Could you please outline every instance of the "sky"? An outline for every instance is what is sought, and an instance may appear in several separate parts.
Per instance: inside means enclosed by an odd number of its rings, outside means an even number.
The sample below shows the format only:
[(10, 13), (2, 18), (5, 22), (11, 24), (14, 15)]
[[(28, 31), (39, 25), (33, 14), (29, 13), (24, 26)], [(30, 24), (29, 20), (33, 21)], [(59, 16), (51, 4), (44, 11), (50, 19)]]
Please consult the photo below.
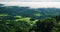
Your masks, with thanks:
[(0, 4), (5, 4), (5, 6), (21, 6), (34, 8), (46, 8), (51, 7), (56, 8), (60, 8), (60, 2), (56, 2), (59, 1), (60, 1), (60, 0), (48, 0), (50, 1), (46, 0), (0, 0)]
[(60, 2), (60, 0), (0, 0), (1, 1), (7, 1), (5, 2), (12, 1), (16, 1), (27, 2)]

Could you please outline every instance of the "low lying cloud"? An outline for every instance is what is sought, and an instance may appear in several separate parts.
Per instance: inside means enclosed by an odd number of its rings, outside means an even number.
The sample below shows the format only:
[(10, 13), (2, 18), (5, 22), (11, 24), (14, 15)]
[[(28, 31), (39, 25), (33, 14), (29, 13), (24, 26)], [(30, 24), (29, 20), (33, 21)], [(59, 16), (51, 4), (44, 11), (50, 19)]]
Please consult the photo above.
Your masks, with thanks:
[(0, 2), (0, 4), (5, 4), (5, 6), (26, 6), (24, 7), (28, 6), (26, 7), (37, 8), (46, 8), (51, 7), (56, 8), (60, 8), (60, 2), (21, 2), (17, 1), (15, 2), (11, 1), (13, 2)]

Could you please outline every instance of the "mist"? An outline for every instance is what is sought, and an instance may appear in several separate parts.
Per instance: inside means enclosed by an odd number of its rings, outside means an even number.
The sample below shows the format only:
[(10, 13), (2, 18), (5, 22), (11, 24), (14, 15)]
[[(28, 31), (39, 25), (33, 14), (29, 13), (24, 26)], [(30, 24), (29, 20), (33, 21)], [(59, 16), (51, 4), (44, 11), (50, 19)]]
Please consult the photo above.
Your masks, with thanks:
[(13, 1), (9, 2), (0, 2), (0, 4), (5, 4), (5, 6), (17, 6), (26, 7), (37, 8), (60, 8), (60, 2), (20, 2), (18, 1), (14, 2), (16, 1)]

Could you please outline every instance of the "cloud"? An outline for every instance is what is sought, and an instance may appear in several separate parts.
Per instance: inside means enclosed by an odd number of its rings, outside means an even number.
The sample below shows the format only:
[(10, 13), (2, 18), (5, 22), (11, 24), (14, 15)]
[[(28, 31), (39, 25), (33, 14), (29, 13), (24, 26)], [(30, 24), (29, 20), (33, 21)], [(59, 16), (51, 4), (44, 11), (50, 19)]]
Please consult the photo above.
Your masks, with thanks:
[(51, 7), (56, 8), (60, 8), (60, 2), (23, 2), (15, 1), (17, 2), (13, 1), (11, 2), (0, 2), (1, 3), (6, 5), (4, 6), (26, 6), (24, 7), (28, 6), (26, 7), (37, 8), (46, 8)]
[(27, 2), (59, 2), (60, 0), (0, 0), (0, 1), (4, 2), (3, 1), (7, 2), (12, 1), (16, 1)]
[(31, 2), (59, 2), (60, 0), (21, 0), (19, 1)]

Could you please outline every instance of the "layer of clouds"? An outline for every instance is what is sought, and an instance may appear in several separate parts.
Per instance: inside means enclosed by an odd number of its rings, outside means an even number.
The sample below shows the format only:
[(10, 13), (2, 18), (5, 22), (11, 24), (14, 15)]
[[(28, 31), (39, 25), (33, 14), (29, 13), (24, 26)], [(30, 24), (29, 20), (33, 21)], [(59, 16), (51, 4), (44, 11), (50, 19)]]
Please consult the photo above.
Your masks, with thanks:
[(0, 0), (1, 2), (5, 1), (3, 2), (15, 1), (27, 2), (59, 2), (60, 0)]
[(60, 8), (60, 2), (25, 2), (15, 1), (17, 2), (13, 1), (11, 2), (0, 2), (1, 4), (5, 4), (5, 6), (21, 6), (34, 8), (46, 8), (51, 7), (56, 8)]

